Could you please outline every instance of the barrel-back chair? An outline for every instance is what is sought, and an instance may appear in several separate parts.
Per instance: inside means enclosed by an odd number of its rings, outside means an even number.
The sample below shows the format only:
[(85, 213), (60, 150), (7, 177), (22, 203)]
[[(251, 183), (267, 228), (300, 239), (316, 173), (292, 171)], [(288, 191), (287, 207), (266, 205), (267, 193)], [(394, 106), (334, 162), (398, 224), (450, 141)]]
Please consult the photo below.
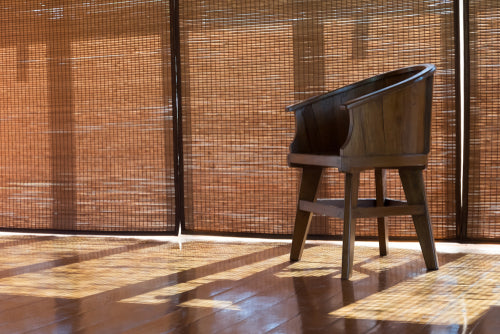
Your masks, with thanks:
[[(423, 170), (427, 165), (430, 146), (431, 114), (434, 65), (424, 64), (404, 68), (378, 75), (287, 107), (287, 111), (295, 111), (296, 129), (295, 138), (291, 144), (288, 159), (288, 166), (302, 168), (302, 174), (290, 257), (292, 261), (300, 260), (312, 218), (312, 213), (325, 215), (343, 219), (342, 279), (348, 279), (352, 276), (356, 218), (377, 218), (380, 256), (387, 255), (388, 228), (385, 216), (411, 215), (427, 269), (432, 270), (437, 269), (438, 265), (424, 185)], [(336, 168), (345, 175), (344, 199), (317, 199), (317, 191), (324, 168)], [(386, 199), (385, 169), (397, 169), (407, 201)], [(376, 199), (358, 199), (358, 190), (360, 182), (360, 172), (374, 169), (375, 177)]]

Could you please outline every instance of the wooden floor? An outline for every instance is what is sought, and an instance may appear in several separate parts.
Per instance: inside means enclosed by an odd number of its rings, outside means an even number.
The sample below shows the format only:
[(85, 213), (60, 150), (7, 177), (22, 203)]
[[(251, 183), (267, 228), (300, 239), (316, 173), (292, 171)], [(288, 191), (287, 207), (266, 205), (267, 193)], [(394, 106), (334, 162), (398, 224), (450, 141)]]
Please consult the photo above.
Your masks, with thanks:
[(411, 243), (389, 243), (392, 247), (388, 256), (380, 259), (377, 248), (368, 243), (356, 243), (354, 276), (351, 281), (340, 281), (340, 243), (328, 242), (308, 243), (301, 262), (292, 263), (288, 261), (290, 243), (286, 241), (174, 237), (157, 240), (72, 236), (62, 237), (1, 234), (0, 239), (0, 333), (392, 333), (500, 333), (500, 246), (491, 245), (481, 246), (438, 244), (440, 270), (427, 273), (417, 244)]

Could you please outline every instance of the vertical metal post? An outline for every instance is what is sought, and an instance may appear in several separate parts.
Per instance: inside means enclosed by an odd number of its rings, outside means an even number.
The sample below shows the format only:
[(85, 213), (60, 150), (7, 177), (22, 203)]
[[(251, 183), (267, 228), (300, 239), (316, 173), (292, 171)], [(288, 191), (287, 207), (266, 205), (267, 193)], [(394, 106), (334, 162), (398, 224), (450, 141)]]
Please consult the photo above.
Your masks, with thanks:
[(175, 216), (176, 226), (175, 230), (177, 234), (180, 228), (185, 229), (184, 196), (184, 177), (183, 154), (182, 115), (181, 68), (180, 49), (180, 36), (179, 13), (179, 0), (170, 0), (170, 34), (171, 56), (172, 107), (173, 119), (174, 165), (174, 169), (175, 203)]

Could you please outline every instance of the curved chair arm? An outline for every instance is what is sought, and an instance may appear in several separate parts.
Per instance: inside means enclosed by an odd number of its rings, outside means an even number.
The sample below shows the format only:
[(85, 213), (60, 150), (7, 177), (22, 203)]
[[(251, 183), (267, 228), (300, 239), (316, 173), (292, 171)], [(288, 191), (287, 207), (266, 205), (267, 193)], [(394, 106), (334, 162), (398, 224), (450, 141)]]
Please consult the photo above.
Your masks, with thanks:
[(287, 107), (286, 110), (295, 112), (296, 126), (295, 137), (290, 146), (290, 153), (319, 154), (333, 154), (338, 155), (341, 147), (347, 137), (349, 125), (349, 118), (348, 111), (339, 109), (344, 99), (344, 88), (341, 89), (318, 96), (309, 99), (300, 103)]
[[(340, 108), (349, 112), (349, 130), (347, 138), (340, 151), (341, 156), (357, 157), (364, 156), (387, 156), (428, 154), (430, 149), (430, 130), (433, 74), (435, 70), (434, 65), (422, 65), (412, 67), (414, 72), (407, 72), (407, 78), (373, 92), (346, 102)], [(386, 73), (385, 75), (401, 75), (398, 71)], [(379, 78), (383, 75), (374, 78)]]

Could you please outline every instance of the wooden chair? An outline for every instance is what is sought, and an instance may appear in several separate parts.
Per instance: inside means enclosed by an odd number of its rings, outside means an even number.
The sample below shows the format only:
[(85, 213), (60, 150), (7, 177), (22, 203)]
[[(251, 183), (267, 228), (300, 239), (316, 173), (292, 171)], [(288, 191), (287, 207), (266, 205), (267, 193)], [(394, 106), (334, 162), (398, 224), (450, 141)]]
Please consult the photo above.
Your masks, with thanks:
[[(352, 273), (356, 218), (377, 217), (378, 221), (380, 256), (387, 255), (388, 231), (384, 216), (403, 215), (412, 215), (426, 266), (430, 271), (438, 268), (431, 223), (426, 198), (422, 170), (426, 168), (430, 146), (430, 134), (433, 76), (435, 71), (435, 65), (424, 64), (404, 68), (376, 76), (310, 99), (286, 108), (295, 112), (296, 132), (288, 157), (289, 166), (303, 168), (290, 259), (294, 261), (300, 260), (313, 213), (344, 219), (342, 263), (342, 279), (349, 279)], [(345, 174), (345, 199), (316, 200), (317, 192), (323, 169), (332, 166)], [(385, 169), (398, 169), (406, 197), (406, 202), (386, 199)], [(361, 171), (374, 169), (375, 173), (376, 199), (357, 199)]]

